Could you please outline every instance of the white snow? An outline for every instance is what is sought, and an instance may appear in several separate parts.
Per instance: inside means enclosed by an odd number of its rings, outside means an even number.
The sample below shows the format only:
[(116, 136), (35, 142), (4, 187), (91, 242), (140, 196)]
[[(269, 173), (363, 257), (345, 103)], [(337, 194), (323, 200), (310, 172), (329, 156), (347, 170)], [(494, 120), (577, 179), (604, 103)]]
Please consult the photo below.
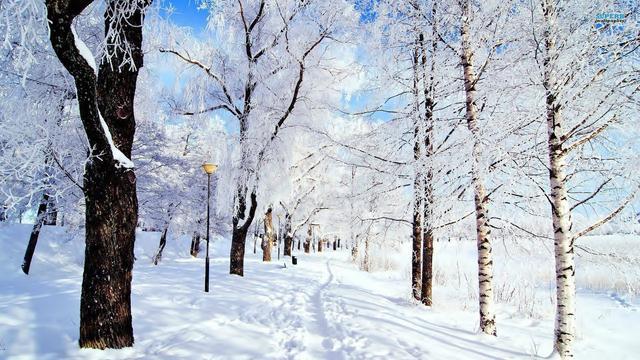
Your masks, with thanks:
[(95, 58), (89, 48), (77, 34), (73, 25), (70, 26), (74, 39), (75, 45), (79, 52), (81, 56), (85, 59), (88, 64), (94, 71), (97, 75), (97, 67), (96, 63)]
[(117, 166), (121, 166), (125, 168), (133, 168), (135, 167), (134, 163), (115, 146), (111, 133), (99, 110), (98, 109), (98, 113), (101, 125), (104, 131), (111, 149), (113, 157), (116, 162)]
[[(108, 141), (112, 152), (113, 157), (117, 164), (117, 166), (121, 166), (125, 168), (135, 168), (134, 163), (115, 146), (109, 128), (98, 110), (99, 119)], [(73, 25), (71, 25), (70, 27), (74, 37), (75, 45), (80, 54), (97, 75), (97, 67), (94, 56), (88, 47), (77, 34)]]
[[(283, 267), (284, 260), (262, 263), (260, 252), (253, 254), (248, 243), (244, 278), (228, 275), (228, 240), (217, 239), (213, 243), (210, 293), (203, 293), (203, 258), (194, 259), (188, 255), (189, 239), (169, 239), (161, 265), (153, 267), (151, 260), (158, 243), (159, 233), (138, 233), (132, 295), (133, 323), (136, 343), (133, 348), (103, 351), (77, 348), (83, 246), (81, 237), (70, 239), (62, 228), (44, 227), (29, 276), (23, 275), (19, 268), (30, 230), (28, 225), (0, 226), (0, 358), (41, 359), (75, 358), (110, 359), (148, 358), (157, 359), (512, 359), (526, 359), (549, 356), (552, 347), (553, 309), (531, 318), (515, 307), (497, 303), (498, 338), (488, 337), (477, 333), (477, 307), (472, 299), (465, 307), (466, 282), (447, 281), (434, 287), (436, 307), (427, 309), (409, 299), (409, 282), (404, 271), (387, 271), (370, 274), (358, 270), (348, 261), (350, 250), (307, 255), (296, 253), (300, 265)], [(579, 335), (575, 351), (578, 359), (634, 359), (640, 351), (637, 335), (640, 331), (640, 304), (637, 299), (611, 292), (598, 293), (582, 290), (578, 292)], [(437, 243), (438, 257), (474, 266), (473, 241), (458, 246), (452, 243)]]

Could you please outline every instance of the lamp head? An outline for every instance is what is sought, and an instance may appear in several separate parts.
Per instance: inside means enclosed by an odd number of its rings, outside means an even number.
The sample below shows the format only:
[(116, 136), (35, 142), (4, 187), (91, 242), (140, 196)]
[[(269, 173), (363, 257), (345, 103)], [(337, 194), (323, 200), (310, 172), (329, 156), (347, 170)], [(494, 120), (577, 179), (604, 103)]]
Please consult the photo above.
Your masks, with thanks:
[(218, 165), (212, 163), (206, 162), (202, 165), (203, 170), (209, 175), (213, 174), (217, 169), (218, 167)]

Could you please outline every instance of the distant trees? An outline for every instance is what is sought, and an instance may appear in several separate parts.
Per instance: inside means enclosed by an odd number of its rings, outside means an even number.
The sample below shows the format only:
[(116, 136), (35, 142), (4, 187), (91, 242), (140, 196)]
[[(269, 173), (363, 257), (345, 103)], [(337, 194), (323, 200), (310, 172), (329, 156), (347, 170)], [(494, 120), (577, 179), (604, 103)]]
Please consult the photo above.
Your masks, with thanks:
[[(62, 67), (57, 65), (30, 68), (29, 74), (24, 74), (24, 65), (29, 62), (23, 57), (35, 56), (42, 62), (55, 62), (55, 53), (38, 42), (33, 45), (28, 37), (13, 36), (12, 25), (19, 29), (19, 23), (38, 20), (26, 18), (34, 14), (15, 13), (5, 21), (11, 22), (6, 29), (6, 47), (0, 47), (0, 92), (3, 98), (0, 121), (3, 130), (0, 136), (0, 221), (19, 221), (35, 207), (34, 225), (27, 244), (22, 267), (25, 274), (29, 273), (42, 225), (63, 224), (66, 212), (70, 213), (80, 189), (78, 184), (84, 162), (84, 156), (78, 156), (84, 147), (82, 139), (68, 135), (78, 128), (73, 122), (73, 114), (69, 109), (75, 102), (75, 91)], [(44, 23), (35, 22), (27, 32), (39, 33), (44, 27)]]
[(242, 34), (240, 42), (229, 48), (217, 49), (214, 42), (205, 46), (197, 45), (190, 49), (187, 44), (171, 44), (159, 51), (174, 55), (188, 66), (193, 66), (205, 73), (207, 81), (195, 92), (209, 94), (205, 102), (194, 103), (196, 109), (178, 111), (185, 115), (193, 115), (221, 111), (236, 119), (239, 127), (238, 141), (239, 147), (235, 180), (232, 243), (230, 257), (230, 273), (243, 276), (246, 234), (254, 218), (257, 206), (259, 179), (265, 176), (263, 167), (271, 147), (303, 96), (302, 87), (310, 67), (317, 67), (317, 63), (311, 65), (310, 60), (322, 61), (322, 57), (315, 55), (330, 40), (339, 17), (343, 15), (341, 7), (333, 3), (329, 9), (319, 2), (302, 2), (290, 1), (282, 3), (262, 0), (255, 2), (224, 2), (211, 8), (212, 13), (221, 14), (225, 21), (217, 25), (225, 28), (222, 32)]

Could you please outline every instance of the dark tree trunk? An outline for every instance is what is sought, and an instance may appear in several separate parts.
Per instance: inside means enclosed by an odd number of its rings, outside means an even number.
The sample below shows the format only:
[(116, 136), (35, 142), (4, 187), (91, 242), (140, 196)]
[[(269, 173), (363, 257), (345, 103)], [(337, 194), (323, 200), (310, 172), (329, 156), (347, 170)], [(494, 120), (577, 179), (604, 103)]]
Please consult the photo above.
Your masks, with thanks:
[(284, 256), (291, 256), (292, 254), (293, 243), (293, 239), (288, 232), (285, 236), (284, 241)]
[(29, 273), (31, 263), (35, 250), (39, 236), (41, 228), (45, 220), (47, 204), (49, 199), (48, 195), (45, 190), (43, 194), (42, 199), (38, 207), (36, 219), (31, 233), (27, 248), (25, 253), (23, 262), (22, 267), (23, 272), (28, 275)]
[(297, 246), (297, 250), (300, 251), (301, 249), (301, 239), (298, 238)]
[[(80, 116), (93, 156), (85, 167), (84, 190), (86, 210), (85, 218), (86, 240), (84, 268), (80, 306), (80, 329), (79, 346), (90, 348), (119, 348), (132, 346), (134, 341), (131, 317), (131, 284), (134, 253), (135, 230), (138, 218), (138, 209), (135, 174), (118, 152), (130, 159), (135, 129), (134, 100), (138, 71), (143, 66), (142, 39), (143, 14), (141, 10), (125, 14), (115, 35), (125, 40), (132, 52), (127, 55), (116, 49), (111, 60), (114, 66), (102, 61), (97, 77), (90, 63), (76, 46), (77, 41), (72, 30), (73, 20), (93, 1), (46, 0), (51, 43), (57, 56), (75, 80)], [(111, 27), (111, 13), (119, 11), (117, 0), (109, 0), (106, 5), (105, 20), (105, 30)], [(119, 67), (129, 55), (133, 68), (127, 65)], [(139, 4), (143, 7), (149, 5), (151, 0)]]
[(236, 275), (243, 276), (244, 264), (245, 242), (247, 230), (242, 227), (238, 228), (234, 228), (232, 235), (232, 241), (230, 253), (230, 274), (234, 274)]
[(305, 253), (310, 253), (311, 243), (311, 242), (312, 241), (309, 240), (305, 241), (305, 242), (303, 246), (304, 250)]
[[(244, 219), (245, 215), (246, 204), (244, 196), (241, 196), (236, 200), (240, 202), (232, 221), (233, 225), (232, 240), (230, 252), (230, 274), (243, 276), (245, 247), (246, 241), (246, 235), (250, 225), (253, 220), (257, 206), (256, 195), (253, 191), (251, 194), (251, 206), (248, 216), (243, 225), (239, 226), (239, 220)], [(237, 191), (241, 192), (242, 190)]]
[(158, 265), (158, 264), (161, 260), (163, 251), (166, 245), (167, 234), (168, 230), (169, 224), (167, 223), (164, 229), (160, 238), (160, 241), (158, 250), (155, 256), (154, 257), (154, 265)]
[(291, 225), (291, 216), (288, 212), (285, 215), (284, 239), (284, 256), (292, 256), (293, 240)]
[(197, 257), (200, 250), (200, 244), (201, 236), (197, 231), (193, 233), (190, 251), (191, 256), (196, 257)]
[(158, 265), (162, 258), (163, 251), (166, 245), (167, 234), (172, 218), (173, 214), (172, 213), (174, 209), (174, 205), (175, 204), (171, 203), (168, 208), (166, 216), (168, 217), (165, 223), (164, 228), (161, 235), (158, 250), (154, 258), (154, 265)]
[(422, 299), (422, 303), (427, 306), (432, 306), (432, 290), (433, 268), (433, 234), (430, 228), (424, 233), (423, 252), (423, 258), (422, 287), (421, 291)]
[(137, 222), (137, 202), (134, 172), (114, 171), (113, 166), (106, 166), (100, 161), (95, 161), (88, 166), (85, 182), (86, 196), (86, 247), (81, 302), (80, 329), (80, 346), (101, 349), (133, 346), (133, 336), (130, 295), (134, 254), (135, 227)]
[[(421, 200), (422, 194), (418, 195), (414, 195), (413, 231), (412, 238), (412, 283), (413, 297), (417, 300), (421, 300), (422, 272), (422, 210), (422, 202)], [(414, 185), (414, 189), (415, 189), (421, 192), (421, 187)], [(423, 181), (420, 179), (416, 179), (416, 182)]]
[(258, 237), (254, 236), (253, 239), (254, 239), (253, 248), (253, 253), (256, 254), (257, 252), (257, 241)]
[[(51, 197), (48, 192), (48, 189), (52, 187), (50, 180), (46, 180), (45, 183), (47, 189), (44, 190), (38, 207), (35, 221), (25, 253), (22, 266), (23, 272), (28, 275), (30, 267), (42, 226), (45, 225), (55, 225), (55, 220), (52, 224), (48, 220), (50, 206), (52, 203)], [(48, 171), (49, 165), (52, 160), (52, 156), (51, 149), (49, 148), (44, 158), (45, 168), (47, 169), (43, 175), (45, 178), (49, 179)]]

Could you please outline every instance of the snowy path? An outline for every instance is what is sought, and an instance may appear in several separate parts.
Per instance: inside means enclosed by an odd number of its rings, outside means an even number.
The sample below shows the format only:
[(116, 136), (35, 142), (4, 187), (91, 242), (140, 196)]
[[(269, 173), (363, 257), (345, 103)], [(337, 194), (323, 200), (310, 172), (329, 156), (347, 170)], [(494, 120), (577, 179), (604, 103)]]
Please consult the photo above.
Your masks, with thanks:
[[(134, 348), (105, 351), (77, 349), (81, 267), (75, 252), (81, 253), (82, 247), (68, 243), (43, 242), (36, 255), (31, 275), (27, 278), (19, 270), (23, 246), (10, 246), (0, 232), (0, 297), (0, 359), (137, 359), (513, 359), (528, 359), (550, 354), (553, 322), (551, 318), (531, 319), (503, 309), (498, 313), (499, 338), (478, 335), (475, 308), (462, 309), (457, 305), (449, 305), (443, 288), (436, 289), (441, 297), (434, 309), (427, 309), (409, 299), (409, 283), (398, 273), (366, 273), (359, 271), (348, 261), (348, 251), (306, 255), (298, 253), (299, 265), (293, 267), (287, 259), (264, 264), (258, 254), (248, 253), (244, 278), (228, 275), (228, 261), (224, 255), (227, 250), (215, 248), (212, 261), (210, 293), (203, 293), (203, 259), (169, 251), (159, 266), (152, 266), (150, 259), (158, 239), (149, 240), (148, 249), (137, 248), (132, 297), (133, 324), (136, 341)], [(623, 323), (628, 334), (640, 333), (640, 313), (637, 301), (614, 294), (602, 295), (591, 294), (578, 297), (579, 309), (590, 309), (581, 313), (582, 331), (578, 345), (579, 358), (599, 358), (618, 348), (616, 359), (632, 359), (640, 350), (640, 346), (633, 336), (619, 336), (618, 328)]]

